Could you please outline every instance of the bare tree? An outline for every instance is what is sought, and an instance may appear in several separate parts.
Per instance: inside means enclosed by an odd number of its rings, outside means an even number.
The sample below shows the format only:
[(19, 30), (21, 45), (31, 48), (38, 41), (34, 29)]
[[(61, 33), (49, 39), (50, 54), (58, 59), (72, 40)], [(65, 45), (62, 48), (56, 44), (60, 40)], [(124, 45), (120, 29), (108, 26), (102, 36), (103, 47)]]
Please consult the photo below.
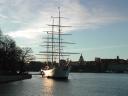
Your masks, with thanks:
[(24, 66), (25, 68), (25, 64), (29, 63), (29, 62), (35, 58), (32, 54), (33, 53), (32, 49), (28, 47), (24, 47), (23, 49), (22, 47), (22, 53), (20, 55), (21, 62), (20, 63), (21, 67), (20, 65), (20, 73), (22, 74), (25, 70)]
[(22, 49), (21, 60), (26, 63), (27, 63), (34, 59), (34, 56), (32, 54), (33, 52), (31, 48), (27, 47), (23, 48)]
[(11, 73), (16, 73), (17, 75), (17, 71), (20, 71), (20, 73), (24, 73), (25, 69), (24, 68), (25, 64), (26, 64), (35, 58), (34, 57), (32, 54), (32, 49), (28, 47), (23, 48), (17, 47), (15, 42), (10, 36), (4, 35), (3, 36), (1, 29), (0, 31), (0, 71), (10, 72)]

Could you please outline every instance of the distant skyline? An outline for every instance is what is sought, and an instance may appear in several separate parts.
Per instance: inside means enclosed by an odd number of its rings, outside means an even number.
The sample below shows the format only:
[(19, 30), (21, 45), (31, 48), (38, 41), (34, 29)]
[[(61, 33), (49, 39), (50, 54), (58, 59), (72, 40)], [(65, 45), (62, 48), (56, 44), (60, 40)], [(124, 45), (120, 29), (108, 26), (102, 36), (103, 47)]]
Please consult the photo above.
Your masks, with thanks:
[[(116, 58), (116, 56), (120, 56), (120, 58), (127, 59), (128, 59), (128, 8), (127, 3), (128, 5), (128, 0), (0, 0), (0, 27), (4, 34), (10, 35), (16, 42), (20, 47), (31, 47), (33, 50), (35, 55), (36, 54), (40, 51), (45, 49), (40, 46), (42, 42), (43, 44), (42, 38), (45, 37), (45, 33), (43, 31), (49, 30), (49, 29), (46, 24), (51, 24), (51, 16), (57, 16), (58, 12), (57, 8), (60, 4), (61, 8), (61, 16), (64, 16), (65, 18), (62, 22), (63, 25), (68, 25), (72, 26), (71, 28), (67, 28), (62, 31), (67, 32), (68, 32), (72, 34), (71, 36), (65, 36), (65, 41), (69, 41), (76, 42), (76, 44), (74, 45), (68, 45), (65, 50), (69, 51), (82, 53), (85, 60), (89, 61), (90, 60), (94, 60), (95, 57), (108, 58)], [(71, 58), (71, 60), (78, 60), (80, 55), (72, 55), (68, 58)]]

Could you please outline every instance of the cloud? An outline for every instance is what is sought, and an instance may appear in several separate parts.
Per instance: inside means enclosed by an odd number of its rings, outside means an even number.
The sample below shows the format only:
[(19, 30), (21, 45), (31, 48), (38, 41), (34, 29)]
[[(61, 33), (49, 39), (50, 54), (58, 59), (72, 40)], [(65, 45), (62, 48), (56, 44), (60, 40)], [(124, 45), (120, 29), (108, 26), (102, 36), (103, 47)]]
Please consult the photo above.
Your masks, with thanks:
[(22, 37), (29, 39), (35, 39), (39, 37), (42, 33), (40, 29), (26, 29), (24, 30), (12, 32), (6, 33), (9, 35), (14, 38), (24, 38)]
[(96, 52), (97, 51), (101, 51), (113, 49), (119, 48), (118, 49), (120, 48), (124, 48), (128, 47), (128, 45), (109, 45), (107, 46), (103, 46), (92, 48), (82, 48), (70, 49), (73, 50), (75, 53), (75, 51), (78, 52), (82, 52), (91, 51), (95, 51)]
[(7, 19), (7, 16), (6, 16), (2, 14), (0, 14), (0, 19)]
[[(0, 0), (0, 17), (1, 17), (12, 23), (12, 25), (19, 24), (23, 26), (21, 28), (17, 28), (17, 30), (9, 30), (8, 33), (9, 35), (14, 37), (15, 38), (19, 37), (31, 39), (36, 38), (41, 35), (42, 31), (45, 31), (50, 30), (48, 29), (46, 24), (51, 24), (52, 20), (50, 17), (53, 16), (58, 16), (58, 11), (57, 6), (59, 5), (58, 0)], [(70, 28), (64, 28), (63, 32), (64, 31), (70, 31), (77, 30), (81, 29), (81, 26), (83, 26), (82, 28), (86, 29), (95, 27), (103, 24), (107, 24), (113, 22), (121, 20), (125, 20), (128, 19), (126, 16), (122, 16), (121, 14), (117, 14), (115, 11), (114, 13), (109, 10), (104, 9), (104, 7), (96, 7), (95, 9), (95, 5), (93, 6), (94, 8), (91, 8), (83, 4), (81, 4), (80, 0), (59, 0), (61, 1), (60, 5), (62, 6), (61, 9), (61, 16), (65, 16), (65, 20), (64, 18), (61, 23), (64, 25), (74, 26)]]

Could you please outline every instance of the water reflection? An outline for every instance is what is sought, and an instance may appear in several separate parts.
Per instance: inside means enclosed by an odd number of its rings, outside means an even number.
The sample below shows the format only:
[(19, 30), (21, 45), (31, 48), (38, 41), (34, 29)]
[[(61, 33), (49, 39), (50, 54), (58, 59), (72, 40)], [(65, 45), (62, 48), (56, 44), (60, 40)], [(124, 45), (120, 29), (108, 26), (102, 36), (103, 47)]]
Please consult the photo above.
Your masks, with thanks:
[(68, 94), (71, 94), (69, 92), (71, 88), (69, 88), (69, 86), (72, 87), (69, 84), (69, 80), (55, 80), (51, 79), (43, 78), (40, 76), (36, 76), (36, 75), (31, 79), (21, 81), (13, 82), (5, 84), (0, 84), (0, 96), (66, 96), (67, 93), (67, 95), (68, 96), (69, 96)]
[[(42, 88), (43, 94), (43, 96), (65, 96), (65, 92), (64, 90), (68, 87), (64, 87), (68, 85), (66, 84), (70, 81), (68, 80), (52, 79), (44, 78), (43, 78), (42, 81), (42, 86), (43, 90)], [(67, 93), (68, 91), (69, 90), (66, 91)]]
[(54, 84), (53, 80), (45, 78), (44, 78), (42, 82), (43, 86), (43, 90), (41, 91), (43, 91), (43, 95), (46, 96), (53, 96)]
[[(20, 82), (14, 82), (5, 84), (1, 84), (0, 87), (0, 96), (20, 96), (21, 93), (23, 96), (24, 96), (27, 90), (25, 92), (25, 87), (22, 81), (18, 81)], [(20, 93), (20, 94), (19, 95), (19, 93)]]
[(33, 78), (31, 79), (20, 81), (4, 84), (0, 84), (0, 96), (128, 96), (128, 87), (127, 89), (128, 83), (128, 74), (102, 74), (84, 73), (71, 73), (70, 76), (69, 80), (65, 81), (61, 80), (56, 80), (44, 78), (38, 75), (33, 76)]
[(41, 83), (42, 85), (41, 80), (42, 79), (38, 76), (34, 76), (34, 78), (26, 80), (14, 82), (2, 84), (0, 84), (0, 96), (43, 96), (41, 92), (42, 92), (41, 87), (42, 89)]

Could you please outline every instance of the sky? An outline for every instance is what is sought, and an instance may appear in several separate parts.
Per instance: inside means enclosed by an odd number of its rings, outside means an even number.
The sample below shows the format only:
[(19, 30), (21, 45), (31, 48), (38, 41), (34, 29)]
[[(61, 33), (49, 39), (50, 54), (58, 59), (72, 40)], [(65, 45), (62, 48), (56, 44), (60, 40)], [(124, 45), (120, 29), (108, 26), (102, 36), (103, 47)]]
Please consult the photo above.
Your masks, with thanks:
[[(0, 0), (0, 27), (4, 34), (11, 36), (16, 42), (18, 46), (23, 47), (31, 47), (33, 50), (34, 54), (38, 54), (40, 52), (38, 51), (46, 50), (39, 45), (43, 44), (43, 38), (45, 38), (46, 34), (47, 33), (43, 31), (49, 30), (49, 28), (46, 24), (51, 24), (52, 21), (51, 16), (58, 16), (58, 11), (57, 7), (61, 5), (61, 16), (66, 17), (62, 20), (61, 24), (64, 25), (68, 25), (73, 27), (71, 27), (65, 28), (61, 31), (66, 32), (73, 34), (70, 36), (66, 36), (64, 37), (65, 41), (69, 41), (77, 43), (74, 45), (69, 45), (64, 49), (67, 51), (82, 53), (84, 60), (88, 61), (93, 60), (97, 57), (104, 58), (116, 58), (116, 56), (120, 56), (120, 58), (124, 59), (128, 59), (128, 37), (127, 39), (128, 33), (128, 8), (127, 3), (128, 5), (128, 0)], [(81, 54), (77, 55), (71, 55), (69, 58), (72, 60), (78, 60), (80, 55)]]

